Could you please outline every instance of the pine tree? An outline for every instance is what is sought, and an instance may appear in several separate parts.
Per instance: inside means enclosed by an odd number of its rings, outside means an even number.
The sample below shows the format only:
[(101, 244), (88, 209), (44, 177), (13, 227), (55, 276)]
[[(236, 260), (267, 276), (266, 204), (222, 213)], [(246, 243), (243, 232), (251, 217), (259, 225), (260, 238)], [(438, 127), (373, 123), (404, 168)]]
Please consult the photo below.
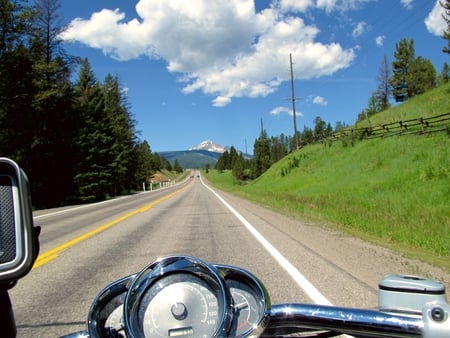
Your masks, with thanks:
[(439, 77), (439, 84), (444, 84), (449, 82), (450, 80), (450, 65), (446, 62), (445, 61)]
[(230, 154), (228, 150), (226, 150), (218, 159), (215, 165), (215, 169), (221, 172), (224, 170), (230, 169), (231, 167)]
[(365, 118), (369, 119), (369, 118), (375, 114), (380, 112), (381, 110), (381, 104), (379, 100), (378, 101), (378, 96), (376, 92), (374, 92), (369, 99), (368, 104), (365, 110), (364, 111)]
[(412, 39), (408, 41), (406, 38), (400, 39), (400, 42), (396, 44), (396, 49), (394, 53), (395, 60), (393, 61), (392, 66), (393, 75), (390, 80), (390, 83), (393, 89), (392, 94), (394, 98), (397, 102), (407, 100), (409, 96), (410, 98), (412, 93), (408, 86), (407, 77), (409, 72), (409, 68), (415, 57), (414, 40)]
[(29, 17), (22, 14), (29, 10), (21, 6), (15, 1), (1, 0), (0, 5), (0, 121), (0, 153), (15, 160), (26, 169), (30, 168), (28, 164), (29, 150), (33, 144), (33, 97), (35, 92), (32, 65), (29, 50), (26, 44), (27, 29), (30, 25)]
[(270, 140), (268, 139), (266, 131), (262, 129), (261, 133), (260, 138), (256, 139), (254, 145), (253, 169), (253, 173), (255, 177), (259, 177), (261, 175), (270, 168), (271, 164), (270, 144)]
[[(301, 134), (300, 141), (301, 139), (301, 145), (304, 146), (313, 142), (314, 137), (312, 129), (308, 127), (305, 125)], [(292, 146), (291, 148), (291, 153), (292, 151)]]
[(437, 73), (431, 61), (420, 56), (415, 58), (411, 64), (410, 63), (409, 71), (407, 75), (408, 90), (408, 94), (410, 97), (421, 94), (430, 89), (434, 88), (436, 85), (437, 77)]
[(326, 127), (326, 123), (325, 122), (321, 117), (317, 116), (314, 120), (314, 138), (317, 142), (318, 141), (325, 137), (326, 132), (325, 131)]
[(379, 105), (379, 110), (384, 111), (390, 107), (389, 98), (391, 93), (391, 89), (389, 81), (390, 77), (390, 69), (387, 56), (385, 55), (379, 70), (379, 74), (377, 79), (378, 81), (378, 87), (376, 93), (377, 100)]
[(104, 107), (104, 98), (102, 86), (97, 80), (92, 70), (88, 60), (84, 59), (82, 62), (75, 88), (77, 96), (76, 108), (80, 115), (80, 126), (76, 140), (77, 150), (76, 159), (77, 157), (76, 174), (74, 180), (77, 186), (77, 192), (78, 198), (82, 201), (89, 202), (104, 199), (110, 190), (111, 174), (108, 170), (108, 166), (110, 162), (110, 148), (113, 142), (109, 127), (108, 119)]
[(231, 146), (229, 153), (230, 155), (229, 164), (229, 168), (227, 169), (233, 169), (233, 168), (235, 164), (238, 159), (239, 155), (237, 151), (234, 146)]
[(36, 91), (33, 102), (34, 118), (34, 135), (33, 146), (29, 161), (30, 161), (29, 175), (33, 181), (32, 192), (41, 207), (47, 207), (58, 206), (64, 203), (65, 198), (73, 192), (74, 157), (70, 154), (74, 151), (74, 141), (76, 133), (76, 123), (77, 119), (72, 109), (73, 98), (72, 91), (72, 86), (69, 80), (71, 74), (69, 60), (62, 46), (62, 41), (57, 37), (61, 30), (61, 19), (58, 13), (61, 3), (57, 0), (37, 0), (33, 8), (33, 20), (29, 37), (30, 53), (33, 64), (34, 87)]
[(134, 182), (138, 191), (142, 183), (149, 184), (149, 179), (154, 173), (154, 168), (153, 164), (151, 148), (147, 141), (139, 142), (134, 148), (133, 153), (133, 163), (132, 167), (134, 168)]
[(133, 174), (131, 165), (133, 150), (135, 142), (135, 124), (128, 109), (126, 98), (121, 90), (118, 78), (108, 74), (106, 77), (102, 87), (103, 89), (105, 113), (109, 128), (109, 132), (112, 137), (112, 143), (109, 148), (109, 154), (110, 160), (108, 164), (108, 170), (112, 178), (110, 190), (109, 194), (115, 196), (122, 191), (127, 189), (133, 185)]
[(232, 169), (232, 173), (235, 178), (241, 181), (245, 179), (246, 179), (245, 174), (245, 161), (242, 155), (238, 155), (235, 160)]

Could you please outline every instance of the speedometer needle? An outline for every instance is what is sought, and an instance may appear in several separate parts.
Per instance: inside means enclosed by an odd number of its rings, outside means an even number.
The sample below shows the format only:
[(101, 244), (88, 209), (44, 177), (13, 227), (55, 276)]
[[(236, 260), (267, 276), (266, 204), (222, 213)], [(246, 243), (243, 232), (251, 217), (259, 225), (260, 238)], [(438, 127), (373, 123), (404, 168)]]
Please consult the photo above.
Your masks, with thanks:
[(248, 307), (248, 303), (246, 302), (242, 302), (244, 303), (237, 304), (235, 307), (236, 310), (240, 310), (244, 309)]

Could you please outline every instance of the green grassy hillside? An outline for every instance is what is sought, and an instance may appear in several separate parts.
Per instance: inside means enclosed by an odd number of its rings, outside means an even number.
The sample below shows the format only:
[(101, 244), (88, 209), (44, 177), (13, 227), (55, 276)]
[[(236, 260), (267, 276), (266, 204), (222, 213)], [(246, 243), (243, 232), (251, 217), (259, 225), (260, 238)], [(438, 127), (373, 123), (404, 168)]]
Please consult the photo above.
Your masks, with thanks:
[[(274, 164), (266, 173), (253, 182), (244, 185), (234, 184), (230, 173), (210, 172), (207, 177), (213, 183), (227, 190), (298, 217), (314, 218), (324, 224), (342, 229), (356, 235), (404, 252), (450, 270), (450, 139), (447, 131), (423, 135), (407, 135), (378, 139), (356, 141), (353, 145), (336, 142), (331, 145), (316, 144), (308, 146)], [(418, 117), (427, 117), (450, 112), (450, 84), (429, 92), (371, 118), (371, 123), (383, 123)]]
[[(376, 114), (369, 119), (372, 124), (379, 124), (395, 122), (400, 120), (404, 120), (422, 117), (426, 118), (450, 112), (450, 83), (429, 91), (421, 95), (415, 96), (405, 103), (398, 105), (378, 114)], [(359, 127), (364, 127), (368, 125), (368, 121), (363, 121), (356, 126)]]

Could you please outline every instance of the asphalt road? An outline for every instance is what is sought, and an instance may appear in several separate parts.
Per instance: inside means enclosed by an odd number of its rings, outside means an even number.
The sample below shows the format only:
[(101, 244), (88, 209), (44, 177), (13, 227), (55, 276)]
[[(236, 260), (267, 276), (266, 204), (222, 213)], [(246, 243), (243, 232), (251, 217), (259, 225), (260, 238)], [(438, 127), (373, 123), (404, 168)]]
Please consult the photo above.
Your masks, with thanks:
[[(42, 226), (40, 257), (33, 270), (10, 291), (20, 337), (54, 337), (84, 329), (90, 304), (101, 289), (118, 278), (137, 272), (159, 257), (172, 254), (187, 254), (197, 256), (207, 261), (237, 265), (253, 272), (267, 286), (272, 303), (291, 302), (326, 302), (342, 306), (376, 308), (378, 282), (387, 273), (419, 274), (442, 280), (449, 289), (450, 277), (445, 272), (327, 228), (318, 224), (305, 223), (218, 191), (220, 198), (202, 183), (201, 179), (195, 175), (187, 183), (161, 190), (144, 193), (93, 205), (44, 211), (34, 214), (35, 224)], [(237, 213), (232, 212), (227, 204)]]

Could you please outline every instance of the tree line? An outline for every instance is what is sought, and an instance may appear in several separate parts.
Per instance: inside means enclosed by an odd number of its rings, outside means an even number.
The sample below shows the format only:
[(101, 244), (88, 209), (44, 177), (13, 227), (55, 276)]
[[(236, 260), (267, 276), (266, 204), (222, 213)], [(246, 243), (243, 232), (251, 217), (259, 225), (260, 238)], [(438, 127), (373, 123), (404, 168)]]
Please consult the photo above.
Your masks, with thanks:
[[(232, 147), (221, 155), (216, 163), (215, 168), (217, 171), (231, 170), (234, 177), (241, 181), (254, 179), (260, 176), (271, 167), (271, 165), (278, 161), (287, 155), (297, 150), (296, 143), (294, 137), (282, 133), (281, 135), (269, 137), (266, 130), (262, 129), (259, 137), (255, 140), (253, 148), (253, 156), (251, 157), (237, 151), (235, 147)], [(301, 147), (320, 141), (338, 131), (348, 127), (344, 122), (337, 122), (334, 128), (320, 117), (314, 118), (314, 127), (311, 128), (305, 125), (303, 131), (297, 131), (297, 138)]]
[(24, 1), (1, 0), (0, 5), (0, 112), (0, 156), (12, 158), (26, 171), (31, 183), (33, 202), (37, 208), (53, 207), (71, 203), (98, 201), (142, 186), (156, 170), (166, 168), (171, 170), (170, 162), (151, 152), (149, 143), (139, 140), (135, 121), (131, 113), (125, 90), (120, 85), (117, 75), (108, 74), (102, 82), (97, 78), (87, 59), (82, 60), (66, 53), (58, 36), (63, 30), (59, 14), (60, 4), (59, 0), (37, 0), (30, 6)]
[[(397, 102), (403, 102), (410, 98), (423, 93), (442, 84), (448, 83), (450, 79), (450, 65), (445, 62), (439, 75), (431, 61), (420, 56), (415, 56), (414, 40), (403, 38), (396, 45), (393, 63), (389, 63), (387, 56), (383, 58), (377, 79), (378, 83), (377, 89), (372, 93), (367, 106), (358, 116), (356, 123), (389, 108), (391, 98)], [(277, 137), (268, 137), (266, 130), (261, 130), (260, 137), (254, 141), (253, 157), (249, 158), (240, 153), (233, 147), (219, 158), (215, 168), (220, 171), (227, 170), (232, 170), (233, 176), (238, 180), (245, 180), (254, 179), (258, 177), (271, 167), (271, 165), (296, 149), (294, 137), (282, 134)], [(313, 129), (305, 126), (302, 132), (297, 132), (300, 147), (320, 141), (348, 127), (344, 122), (337, 122), (334, 128), (319, 117), (315, 117)], [(447, 24), (447, 29), (443, 33), (442, 38), (447, 41), (447, 46), (443, 47), (442, 52), (450, 54), (450, 0), (446, 0), (440, 3), (446, 13), (442, 16)]]

